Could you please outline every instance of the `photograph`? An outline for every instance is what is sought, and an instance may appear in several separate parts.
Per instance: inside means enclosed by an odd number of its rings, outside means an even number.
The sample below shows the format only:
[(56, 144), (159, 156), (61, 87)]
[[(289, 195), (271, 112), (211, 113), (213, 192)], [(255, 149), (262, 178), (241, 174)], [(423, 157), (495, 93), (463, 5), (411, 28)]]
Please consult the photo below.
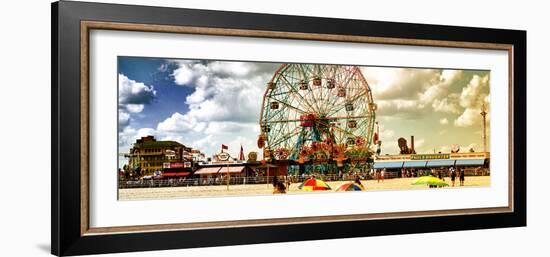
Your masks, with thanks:
[(118, 201), (207, 197), (356, 192), (391, 190), (432, 190), (434, 195), (443, 190), (458, 190), (474, 187), (490, 187), (490, 102), (491, 70), (476, 70), (441, 67), (401, 67), (306, 63), (294, 63), (117, 56), (117, 80), (111, 85), (118, 88)]
[[(544, 100), (534, 97), (527, 102), (527, 30), (543, 29), (539, 20), (517, 19), (510, 23), (511, 14), (523, 10), (517, 5), (503, 5), (487, 19), (491, 4), (455, 5), (452, 13), (436, 4), (402, 6), (380, 1), (384, 8), (341, 3), (329, 6), (294, 1), (291, 5), (277, 2), (264, 10), (222, 1), (202, 8), (191, 3), (109, 3), (62, 1), (52, 3), (46, 22), (30, 21), (28, 27), (10, 26), (21, 35), (10, 67), (22, 67), (30, 58), (21, 58), (21, 52), (40, 63), (37, 76), (26, 68), (7, 77), (16, 79), (6, 89), (21, 88), (21, 96), (7, 94), (7, 113), (21, 120), (7, 123), (15, 132), (3, 133), (12, 154), (10, 172), (29, 167), (28, 146), (46, 147), (52, 152), (38, 155), (49, 160), (51, 172), (26, 181), (31, 184), (9, 183), (11, 196), (25, 190), (26, 199), (6, 198), (16, 206), (31, 202), (28, 212), (50, 209), (49, 220), (24, 219), (7, 233), (37, 236), (38, 250), (60, 256), (157, 251), (170, 256), (185, 253), (218, 256), (221, 249), (249, 256), (298, 255), (316, 249), (328, 256), (360, 252), (378, 255), (391, 251), (403, 255), (430, 241), (430, 249), (417, 254), (504, 255), (522, 251), (523, 247), (487, 247), (487, 238), (502, 245), (513, 245), (514, 238), (544, 238), (525, 231), (527, 224), (528, 159), (543, 161), (542, 152), (528, 148), (528, 141), (541, 142), (545, 137), (527, 130), (545, 130), (545, 126), (528, 127), (528, 117), (544, 120)], [(41, 78), (51, 76), (51, 87), (38, 83), (20, 83), (21, 78)], [(50, 114), (32, 116), (37, 106), (50, 106)], [(461, 242), (469, 247), (453, 252), (448, 242)], [(13, 252), (27, 251), (33, 247), (14, 244)], [(34, 39), (49, 36), (52, 42), (39, 44)], [(51, 124), (43, 135), (36, 134), (43, 124)], [(528, 114), (528, 105), (536, 106), (539, 113)], [(538, 176), (534, 182), (543, 185), (549, 180)], [(37, 193), (40, 187), (49, 188), (49, 194)], [(545, 227), (536, 220), (528, 227)], [(529, 194), (539, 198), (548, 194)], [(28, 109), (16, 108), (23, 103)], [(49, 28), (36, 28), (48, 23)]]

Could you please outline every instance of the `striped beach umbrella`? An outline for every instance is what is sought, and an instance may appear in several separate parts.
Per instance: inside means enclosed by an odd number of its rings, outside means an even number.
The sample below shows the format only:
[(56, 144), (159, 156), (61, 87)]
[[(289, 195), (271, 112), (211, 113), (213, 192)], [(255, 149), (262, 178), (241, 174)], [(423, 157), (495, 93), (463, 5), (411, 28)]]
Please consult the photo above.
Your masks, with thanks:
[(449, 186), (445, 181), (433, 176), (423, 176), (413, 181), (412, 185), (422, 185), (441, 186)]
[(361, 191), (365, 190), (363, 185), (358, 184), (353, 182), (347, 182), (349, 183), (344, 183), (339, 186), (336, 190), (337, 191)]
[(301, 184), (298, 187), (298, 189), (306, 191), (314, 191), (331, 190), (330, 186), (325, 182), (321, 180), (312, 178), (305, 181)]

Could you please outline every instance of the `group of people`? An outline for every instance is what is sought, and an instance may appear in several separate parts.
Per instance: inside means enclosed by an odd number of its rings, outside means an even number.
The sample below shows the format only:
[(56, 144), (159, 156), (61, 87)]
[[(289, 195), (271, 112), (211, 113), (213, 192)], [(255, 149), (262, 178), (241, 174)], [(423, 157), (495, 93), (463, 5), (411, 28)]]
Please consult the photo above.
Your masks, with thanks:
[[(465, 177), (464, 170), (459, 168), (451, 167), (448, 170), (448, 177), (450, 177), (451, 181), (451, 185), (453, 188), (456, 184), (456, 180), (458, 176), (459, 182), (459, 186), (464, 186)], [(431, 176), (437, 177), (442, 180), (445, 180), (443, 170), (439, 170), (435, 171), (433, 169), (429, 172)]]
[[(453, 168), (455, 167), (450, 167), (448, 173), (448, 175), (451, 179), (451, 183), (453, 187), (455, 186), (455, 182), (457, 177), (459, 178), (459, 184), (460, 186), (464, 186), (465, 177), (464, 170), (459, 168), (457, 169)], [(439, 172), (439, 177), (441, 180), (441, 172)]]

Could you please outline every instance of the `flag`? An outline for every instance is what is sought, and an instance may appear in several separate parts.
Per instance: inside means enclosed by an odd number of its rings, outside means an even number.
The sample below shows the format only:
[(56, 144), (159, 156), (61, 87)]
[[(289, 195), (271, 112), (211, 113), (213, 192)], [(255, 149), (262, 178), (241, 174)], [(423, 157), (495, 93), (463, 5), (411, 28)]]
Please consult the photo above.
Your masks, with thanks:
[(221, 146), (221, 151), (222, 153), (224, 149), (227, 150), (228, 150), (228, 146), (227, 146), (223, 144)]
[(239, 157), (239, 160), (243, 161), (244, 159), (245, 161), (244, 152), (242, 145), (241, 145)]

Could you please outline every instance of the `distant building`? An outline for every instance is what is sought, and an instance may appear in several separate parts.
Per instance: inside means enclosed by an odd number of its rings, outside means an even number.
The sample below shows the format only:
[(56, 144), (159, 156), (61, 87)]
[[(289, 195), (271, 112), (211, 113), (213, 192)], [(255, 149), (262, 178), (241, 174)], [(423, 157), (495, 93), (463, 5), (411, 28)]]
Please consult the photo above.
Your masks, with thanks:
[(380, 169), (386, 169), (390, 176), (400, 176), (402, 171), (406, 170), (410, 170), (428, 172), (433, 169), (438, 170), (444, 170), (453, 167), (462, 169), (466, 175), (488, 175), (490, 172), (489, 168), (490, 160), (490, 152), (466, 152), (462, 153), (449, 153), (427, 154), (408, 154), (376, 156), (373, 167), (375, 170)]
[(198, 162), (203, 163), (207, 161), (206, 155), (199, 150), (195, 149), (194, 148), (191, 152), (191, 156), (194, 162)]
[(191, 156), (189, 153), (194, 150), (174, 141), (158, 141), (152, 136), (147, 136), (136, 140), (136, 141), (126, 157), (129, 158), (129, 165), (130, 169), (134, 170), (139, 167), (141, 170), (141, 175), (151, 175), (156, 171), (161, 170), (171, 163), (176, 163), (189, 162), (193, 161)]

